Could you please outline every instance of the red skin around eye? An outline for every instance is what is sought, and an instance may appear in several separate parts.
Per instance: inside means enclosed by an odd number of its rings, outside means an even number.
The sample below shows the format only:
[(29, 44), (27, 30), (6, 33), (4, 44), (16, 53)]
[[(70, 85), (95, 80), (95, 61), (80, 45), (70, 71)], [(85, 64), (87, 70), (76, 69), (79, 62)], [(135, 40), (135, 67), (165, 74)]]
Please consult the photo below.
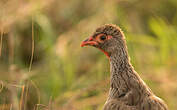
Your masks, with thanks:
[[(101, 42), (100, 37), (103, 35), (105, 34), (101, 34), (99, 35), (94, 39), (97, 41), (101, 43), (105, 42), (103, 41), (102, 40)], [(109, 53), (101, 49), (100, 49), (109, 59), (110, 57)], [(108, 40), (112, 38), (112, 36), (108, 35), (106, 36), (106, 40)]]
[(107, 38), (108, 40), (112, 38), (112, 36), (108, 35)]
[[(99, 45), (98, 42), (101, 43), (105, 42), (101, 40), (100, 41), (100, 37), (103, 35), (107, 36), (106, 37), (106, 40), (108, 40), (112, 38), (112, 36), (103, 34), (100, 34), (94, 38), (92, 36), (87, 39), (86, 40), (82, 42), (81, 47), (83, 47), (89, 45)], [(109, 53), (99, 48), (108, 58), (110, 57)]]
[(108, 40), (112, 38), (112, 36), (103, 34), (98, 34), (100, 35), (96, 36), (95, 40), (101, 43), (105, 42), (103, 41), (102, 40), (101, 42), (100, 37), (104, 35), (106, 36), (106, 40)]

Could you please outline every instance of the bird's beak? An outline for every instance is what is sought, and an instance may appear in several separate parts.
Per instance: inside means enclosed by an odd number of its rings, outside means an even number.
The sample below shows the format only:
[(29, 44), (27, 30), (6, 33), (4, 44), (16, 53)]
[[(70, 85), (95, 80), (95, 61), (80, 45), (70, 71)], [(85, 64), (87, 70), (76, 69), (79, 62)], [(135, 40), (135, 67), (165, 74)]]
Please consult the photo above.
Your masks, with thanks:
[(88, 46), (95, 46), (99, 44), (95, 41), (94, 40), (92, 36), (91, 37), (85, 40), (81, 43), (81, 47)]

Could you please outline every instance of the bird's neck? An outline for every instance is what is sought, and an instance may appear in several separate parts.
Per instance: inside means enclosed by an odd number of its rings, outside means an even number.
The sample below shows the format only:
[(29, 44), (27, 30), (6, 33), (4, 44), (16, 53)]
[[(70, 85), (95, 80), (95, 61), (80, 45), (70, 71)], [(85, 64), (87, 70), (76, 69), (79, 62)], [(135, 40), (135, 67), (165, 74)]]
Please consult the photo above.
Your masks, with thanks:
[(116, 53), (112, 54), (111, 53), (110, 60), (110, 64), (111, 74), (110, 85), (111, 87), (109, 92), (109, 96), (108, 100), (111, 99), (118, 97), (122, 97), (120, 96), (124, 94), (129, 90), (130, 86), (129, 81), (130, 80), (129, 77), (130, 76), (134, 74), (133, 71), (133, 69), (129, 61), (128, 54), (126, 50), (122, 50), (124, 51), (116, 51)]
[(110, 59), (111, 78), (110, 80), (111, 86), (109, 94), (109, 96), (108, 100), (113, 98), (120, 97), (132, 88), (140, 88), (135, 90), (137, 91), (141, 91), (141, 93), (147, 96), (148, 95), (152, 94), (151, 90), (150, 90), (139, 76), (135, 71), (130, 62), (126, 48), (121, 48), (121, 50), (117, 50), (114, 54), (111, 54)]
[(127, 70), (127, 69), (132, 70), (133, 70), (133, 69), (130, 63), (127, 50), (123, 48), (123, 49), (118, 50), (113, 54), (110, 56), (110, 61), (111, 71), (111, 75), (118, 74), (120, 74)]

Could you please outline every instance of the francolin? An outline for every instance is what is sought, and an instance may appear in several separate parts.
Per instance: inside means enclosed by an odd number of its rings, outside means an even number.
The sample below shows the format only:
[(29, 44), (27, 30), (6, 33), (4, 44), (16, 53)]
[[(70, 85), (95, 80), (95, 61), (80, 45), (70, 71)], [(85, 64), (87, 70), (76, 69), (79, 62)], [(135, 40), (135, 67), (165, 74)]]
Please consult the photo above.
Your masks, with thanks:
[(154, 95), (154, 94), (151, 90), (140, 77), (131, 65), (127, 49), (125, 38), (123, 33), (119, 27), (115, 25), (110, 24), (106, 24), (96, 29), (92, 36), (82, 42), (81, 47), (88, 46), (92, 46), (97, 48), (104, 52), (107, 57), (109, 58), (110, 64), (110, 71), (111, 75), (110, 82), (110, 88), (108, 97), (106, 102), (103, 108), (103, 110), (168, 110), (166, 104), (161, 99)]

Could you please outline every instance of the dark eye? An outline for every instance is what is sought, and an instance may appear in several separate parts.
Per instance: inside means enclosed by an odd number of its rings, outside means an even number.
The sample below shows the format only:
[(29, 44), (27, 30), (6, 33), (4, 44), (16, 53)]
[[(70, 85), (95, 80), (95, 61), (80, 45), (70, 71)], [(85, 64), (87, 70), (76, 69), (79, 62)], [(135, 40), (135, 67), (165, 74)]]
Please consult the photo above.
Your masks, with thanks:
[(100, 35), (100, 40), (104, 41), (106, 38), (105, 34), (104, 36), (103, 34), (101, 37)]

